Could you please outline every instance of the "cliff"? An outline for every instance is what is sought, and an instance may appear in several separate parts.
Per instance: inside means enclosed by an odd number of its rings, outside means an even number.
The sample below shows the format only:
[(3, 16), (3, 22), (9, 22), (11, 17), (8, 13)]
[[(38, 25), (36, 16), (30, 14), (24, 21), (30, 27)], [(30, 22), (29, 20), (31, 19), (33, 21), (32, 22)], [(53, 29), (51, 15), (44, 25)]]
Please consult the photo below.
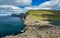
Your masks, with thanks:
[(60, 14), (60, 11), (58, 10), (31, 10), (27, 12), (24, 18), (24, 22), (25, 26), (24, 32), (21, 34), (17, 34), (19, 35), (13, 36), (14, 35), (3, 37), (6, 38), (60, 38), (60, 26), (54, 25), (51, 23), (49, 22), (53, 20), (55, 20), (53, 21), (60, 20), (60, 16), (59, 18)]
[(50, 21), (55, 21), (60, 20), (60, 11), (58, 10), (31, 10), (26, 13), (25, 24), (27, 25), (31, 25), (29, 26), (34, 25), (50, 25)]

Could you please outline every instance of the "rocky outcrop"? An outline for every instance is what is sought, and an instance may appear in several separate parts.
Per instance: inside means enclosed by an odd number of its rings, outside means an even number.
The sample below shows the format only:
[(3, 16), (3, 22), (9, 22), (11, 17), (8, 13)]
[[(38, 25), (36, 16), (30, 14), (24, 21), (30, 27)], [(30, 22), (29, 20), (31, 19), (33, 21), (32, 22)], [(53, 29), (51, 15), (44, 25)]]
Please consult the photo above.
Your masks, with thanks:
[(52, 25), (48, 23), (50, 22), (49, 21), (39, 20), (32, 18), (34, 17), (28, 16), (27, 16), (24, 21), (25, 25), (30, 26), (38, 25), (36, 26), (40, 25), (38, 26), (47, 25)]

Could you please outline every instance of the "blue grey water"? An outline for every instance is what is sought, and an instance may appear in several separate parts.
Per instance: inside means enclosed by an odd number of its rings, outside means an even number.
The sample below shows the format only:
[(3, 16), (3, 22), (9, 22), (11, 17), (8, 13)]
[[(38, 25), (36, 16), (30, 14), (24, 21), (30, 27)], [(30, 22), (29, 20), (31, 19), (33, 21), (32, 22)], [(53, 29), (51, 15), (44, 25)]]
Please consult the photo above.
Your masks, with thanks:
[(0, 37), (3, 36), (8, 35), (21, 33), (21, 30), (25, 29), (24, 28), (24, 23), (22, 19), (18, 17), (12, 17), (8, 16), (10, 17), (4, 16), (1, 17), (0, 15)]
[(57, 26), (57, 25), (60, 26), (60, 20), (56, 20), (54, 21), (50, 21), (49, 20), (50, 24)]

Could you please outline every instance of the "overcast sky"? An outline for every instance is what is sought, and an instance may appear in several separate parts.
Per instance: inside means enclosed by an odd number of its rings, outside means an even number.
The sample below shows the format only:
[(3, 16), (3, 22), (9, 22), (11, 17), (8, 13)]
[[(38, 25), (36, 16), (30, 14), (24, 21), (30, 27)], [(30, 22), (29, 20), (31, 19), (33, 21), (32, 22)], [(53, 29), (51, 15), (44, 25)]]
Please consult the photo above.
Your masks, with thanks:
[(3, 14), (8, 15), (9, 15), (13, 13), (17, 14), (26, 12), (28, 10), (35, 10), (39, 9), (52, 10), (60, 10), (60, 0), (0, 0), (0, 15), (5, 15)]

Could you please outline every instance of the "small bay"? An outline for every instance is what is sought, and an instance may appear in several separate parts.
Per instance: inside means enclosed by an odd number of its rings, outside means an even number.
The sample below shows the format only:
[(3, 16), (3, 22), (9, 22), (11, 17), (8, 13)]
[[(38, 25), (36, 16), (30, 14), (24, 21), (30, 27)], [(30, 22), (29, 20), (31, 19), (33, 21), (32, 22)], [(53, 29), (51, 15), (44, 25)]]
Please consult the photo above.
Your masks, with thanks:
[(3, 36), (8, 35), (21, 33), (21, 32), (24, 28), (24, 23), (22, 19), (18, 17), (14, 17), (6, 16), (0, 16), (0, 37)]

